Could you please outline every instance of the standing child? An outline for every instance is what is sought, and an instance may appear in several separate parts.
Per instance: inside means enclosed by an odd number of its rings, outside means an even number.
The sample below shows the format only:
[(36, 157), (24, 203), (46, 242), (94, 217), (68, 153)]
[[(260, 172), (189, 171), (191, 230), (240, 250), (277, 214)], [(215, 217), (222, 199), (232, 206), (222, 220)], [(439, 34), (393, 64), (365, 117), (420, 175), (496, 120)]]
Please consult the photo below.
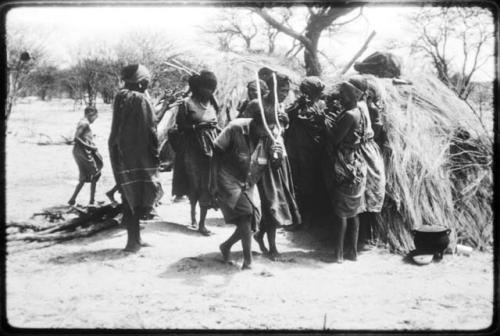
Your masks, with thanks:
[(96, 108), (90, 106), (85, 108), (84, 113), (84, 117), (78, 122), (74, 140), (73, 155), (78, 166), (79, 170), (79, 181), (72, 196), (68, 202), (69, 205), (74, 205), (76, 202), (76, 198), (85, 183), (91, 183), (90, 196), (89, 204), (93, 206), (95, 199), (96, 184), (101, 175), (101, 170), (103, 166), (103, 162), (102, 157), (99, 153), (93, 139), (93, 135), (90, 126), (98, 117), (98, 112)]

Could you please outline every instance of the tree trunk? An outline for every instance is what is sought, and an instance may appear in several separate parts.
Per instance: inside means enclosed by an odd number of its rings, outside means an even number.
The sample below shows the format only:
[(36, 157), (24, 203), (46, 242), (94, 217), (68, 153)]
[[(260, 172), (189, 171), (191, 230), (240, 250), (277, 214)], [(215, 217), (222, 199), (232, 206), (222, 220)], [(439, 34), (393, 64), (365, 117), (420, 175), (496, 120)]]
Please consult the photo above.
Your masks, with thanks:
[(304, 60), (306, 72), (306, 76), (320, 76), (322, 71), (318, 55), (318, 44), (321, 33), (321, 30), (316, 30), (310, 29), (305, 32), (305, 36), (309, 39), (311, 45), (304, 48)]

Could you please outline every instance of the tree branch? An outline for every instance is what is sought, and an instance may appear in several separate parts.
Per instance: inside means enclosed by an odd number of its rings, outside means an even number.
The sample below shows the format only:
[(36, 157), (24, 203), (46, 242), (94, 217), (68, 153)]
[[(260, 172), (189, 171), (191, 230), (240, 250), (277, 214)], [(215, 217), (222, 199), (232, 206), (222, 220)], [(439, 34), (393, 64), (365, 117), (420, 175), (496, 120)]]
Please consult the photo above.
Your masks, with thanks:
[(263, 9), (257, 8), (252, 10), (257, 14), (270, 25), (289, 36), (301, 42), (305, 46), (311, 47), (311, 42), (308, 38), (289, 28), (277, 21)]
[(373, 30), (365, 42), (359, 50), (353, 57), (346, 66), (342, 69), (341, 74), (341, 75), (345, 74), (354, 63), (361, 55), (366, 49), (368, 46), (368, 45), (373, 38), (376, 34), (376, 32), (377, 31)]

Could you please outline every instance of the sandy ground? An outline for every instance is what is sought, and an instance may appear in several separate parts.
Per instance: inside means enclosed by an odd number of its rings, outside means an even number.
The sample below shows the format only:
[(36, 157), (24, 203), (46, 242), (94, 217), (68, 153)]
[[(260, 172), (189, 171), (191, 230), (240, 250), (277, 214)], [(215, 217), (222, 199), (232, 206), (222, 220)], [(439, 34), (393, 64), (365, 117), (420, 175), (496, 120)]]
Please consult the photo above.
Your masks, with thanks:
[[(493, 315), (493, 256), (489, 253), (473, 252), (471, 256), (446, 255), (441, 262), (423, 266), (406, 263), (400, 256), (378, 249), (363, 253), (357, 262), (332, 263), (331, 239), (320, 232), (295, 234), (279, 231), (278, 246), (282, 253), (282, 261), (272, 262), (255, 250), (254, 269), (247, 271), (221, 263), (218, 246), (232, 231), (234, 227), (224, 224), (220, 212), (209, 211), (208, 227), (215, 234), (206, 238), (189, 228), (189, 203), (171, 203), (169, 199), (171, 173), (162, 173), (162, 179), (166, 196), (158, 210), (161, 219), (144, 223), (143, 238), (153, 245), (135, 254), (122, 253), (126, 237), (125, 230), (118, 228), (94, 236), (47, 247), (16, 251), (9, 249), (6, 261), (7, 319), (12, 326), (31, 328), (72, 328), (293, 329), (411, 329), (426, 330), (431, 329), (470, 330), (490, 327)], [(59, 101), (51, 103), (27, 102), (17, 105), (10, 120), (6, 146), (7, 208), (7, 221), (24, 221), (43, 208), (64, 204), (70, 196), (77, 179), (77, 169), (71, 154), (71, 147), (62, 145), (41, 146), (36, 144), (41, 132), (55, 139), (62, 135), (70, 135), (82, 113), (81, 109), (74, 112), (71, 101)], [(107, 162), (106, 142), (111, 117), (108, 106), (98, 105), (101, 115), (93, 126), (97, 141)], [(97, 200), (105, 201), (103, 193), (114, 184), (108, 163), (98, 189)], [(88, 186), (85, 186), (77, 202), (84, 204), (88, 201)], [(241, 244), (234, 247), (233, 258), (241, 265)]]

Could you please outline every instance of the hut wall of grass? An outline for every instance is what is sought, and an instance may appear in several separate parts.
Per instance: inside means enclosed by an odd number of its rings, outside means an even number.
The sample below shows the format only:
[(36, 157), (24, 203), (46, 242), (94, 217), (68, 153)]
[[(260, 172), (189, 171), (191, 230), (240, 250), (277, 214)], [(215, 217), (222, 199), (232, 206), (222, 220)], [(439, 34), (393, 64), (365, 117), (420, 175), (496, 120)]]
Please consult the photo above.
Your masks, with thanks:
[(386, 188), (386, 200), (383, 210), (377, 217), (377, 235), (396, 252), (407, 252), (414, 247), (411, 230), (422, 225), (442, 225), (452, 229), (450, 247), (454, 247), (456, 243), (462, 243), (482, 250), (490, 247), (492, 242), (492, 136), (477, 117), (469, 106), (432, 75), (419, 74), (406, 77), (414, 84), (410, 85), (394, 85), (391, 79), (377, 79), (384, 92), (385, 111), (383, 116), (387, 134), (387, 141), (382, 149), (386, 166), (387, 183)]

